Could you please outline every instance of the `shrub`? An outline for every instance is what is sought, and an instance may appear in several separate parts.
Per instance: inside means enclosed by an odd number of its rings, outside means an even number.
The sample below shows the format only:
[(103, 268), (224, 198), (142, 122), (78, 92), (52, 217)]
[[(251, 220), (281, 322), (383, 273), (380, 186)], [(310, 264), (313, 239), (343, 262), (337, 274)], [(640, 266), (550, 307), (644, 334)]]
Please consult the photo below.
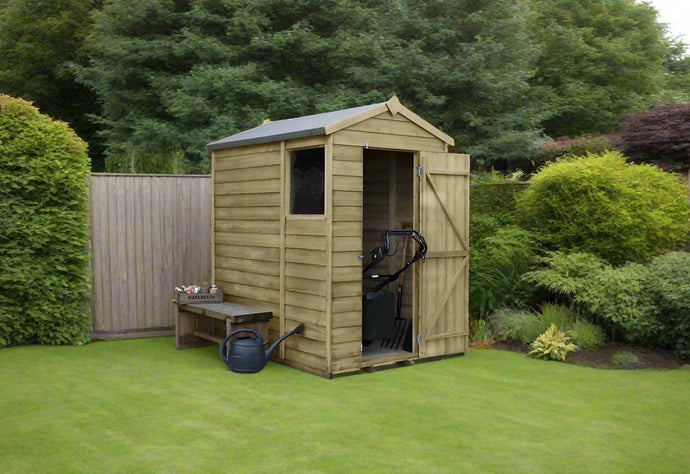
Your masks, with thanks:
[(585, 135), (573, 139), (566, 137), (560, 137), (553, 141), (549, 141), (544, 143), (540, 146), (539, 151), (535, 157), (535, 161), (540, 164), (553, 161), (560, 157), (569, 156), (581, 156), (588, 153), (599, 154), (615, 148), (614, 144), (606, 136), (595, 136)]
[(690, 358), (690, 253), (682, 252), (673, 252), (656, 258), (648, 265), (648, 271), (645, 285), (654, 306), (655, 315), (659, 325), (659, 342), (670, 345), (678, 355), (684, 358)]
[(577, 350), (577, 346), (570, 341), (572, 332), (559, 330), (554, 324), (551, 324), (548, 329), (535, 340), (531, 345), (532, 349), (529, 353), (530, 355), (534, 354), (539, 358), (545, 358), (555, 360), (565, 361), (568, 353), (573, 352)]
[(487, 348), (491, 346), (494, 342), (493, 333), (493, 329), (490, 323), (485, 320), (481, 319), (472, 322), (471, 335), (472, 347)]
[(525, 310), (502, 309), (490, 315), (490, 320), (495, 329), (495, 339), (501, 341), (518, 341), (524, 344), (527, 344), (533, 341), (546, 330), (547, 326), (542, 321), (536, 313)]
[(639, 359), (636, 355), (631, 352), (627, 351), (617, 351), (612, 357), (611, 362), (615, 365), (620, 367), (635, 366), (640, 363)]
[(601, 327), (588, 321), (578, 318), (572, 326), (572, 338), (574, 343), (578, 346), (588, 350), (593, 350), (603, 345), (605, 341), (605, 333)]
[(592, 320), (599, 320), (606, 324), (614, 337), (617, 332), (622, 332), (628, 340), (647, 343), (652, 342), (659, 327), (652, 311), (653, 307), (645, 285), (647, 278), (647, 269), (641, 264), (632, 264), (615, 268), (604, 263), (595, 256), (580, 253), (568, 254), (556, 252), (540, 260), (546, 265), (525, 274), (525, 280), (565, 297)]
[(541, 313), (539, 317), (545, 327), (549, 327), (553, 323), (556, 327), (563, 330), (571, 328), (577, 317), (574, 311), (566, 306), (548, 303), (541, 304)]
[(621, 144), (625, 151), (626, 155), (637, 161), (652, 162), (669, 166), (678, 166), (686, 168), (690, 165), (690, 104), (674, 104), (654, 108), (649, 110), (629, 115), (622, 120), (619, 126), (621, 134)]
[(476, 246), (480, 247), (482, 246), (481, 242), (488, 237), (492, 236), (500, 229), (505, 226), (495, 217), (488, 215), (484, 215), (473, 211), (470, 214), (470, 244), (471, 248)]
[(481, 318), (502, 307), (523, 305), (530, 298), (530, 287), (521, 277), (531, 267), (536, 249), (536, 243), (532, 233), (513, 226), (498, 229), (494, 235), (487, 237), (471, 249), (470, 266), (470, 311), (473, 316)]
[(546, 166), (534, 176), (526, 191), (517, 199), (524, 227), (534, 231), (550, 249), (591, 253), (611, 263), (620, 264), (630, 261), (645, 261), (658, 254), (681, 247), (687, 243), (690, 226), (690, 205), (687, 199), (687, 191), (675, 177), (649, 165), (626, 164), (623, 156), (616, 152), (590, 155), (560, 160)]
[(524, 182), (514, 181), (499, 181), (501, 182), (483, 183), (475, 183), (470, 186), (470, 194), (472, 215), (489, 216), (494, 218), (502, 225), (509, 225), (517, 223), (517, 199), (526, 189), (528, 184)]
[(88, 260), (88, 230), (87, 198), (89, 166), (85, 143), (72, 132), (66, 124), (51, 120), (25, 101), (0, 94), (0, 346), (34, 343), (57, 344), (85, 342), (91, 332), (87, 301), (89, 285)]

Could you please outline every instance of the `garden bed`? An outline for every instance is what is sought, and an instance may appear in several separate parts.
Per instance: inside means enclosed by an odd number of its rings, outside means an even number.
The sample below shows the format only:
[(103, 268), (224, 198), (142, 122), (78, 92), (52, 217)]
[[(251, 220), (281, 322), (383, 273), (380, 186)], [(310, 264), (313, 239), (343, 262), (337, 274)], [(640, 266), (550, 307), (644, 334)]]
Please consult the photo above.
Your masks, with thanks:
[[(598, 368), (617, 369), (638, 369), (642, 368), (665, 369), (678, 369), (687, 364), (670, 351), (662, 348), (646, 347), (615, 342), (610, 342), (595, 350), (587, 350), (581, 349), (573, 353), (568, 354), (567, 363)], [(530, 345), (517, 342), (499, 342), (492, 345), (491, 349), (512, 351), (527, 354), (530, 350)], [(620, 365), (613, 364), (612, 360), (615, 354), (623, 351), (631, 353), (638, 357), (639, 362)]]

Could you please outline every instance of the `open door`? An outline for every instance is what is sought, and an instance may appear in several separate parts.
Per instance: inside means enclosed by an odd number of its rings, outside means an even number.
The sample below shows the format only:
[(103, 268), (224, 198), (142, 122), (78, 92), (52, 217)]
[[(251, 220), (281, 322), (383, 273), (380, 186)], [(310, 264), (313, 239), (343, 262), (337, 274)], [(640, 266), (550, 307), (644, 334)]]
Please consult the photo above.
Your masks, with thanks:
[(421, 152), (419, 156), (419, 202), (417, 219), (420, 232), (426, 239), (428, 250), (425, 263), (419, 266), (419, 314), (417, 339), (420, 358), (466, 352), (468, 345), (468, 296), (469, 260), (469, 156), (460, 154)]

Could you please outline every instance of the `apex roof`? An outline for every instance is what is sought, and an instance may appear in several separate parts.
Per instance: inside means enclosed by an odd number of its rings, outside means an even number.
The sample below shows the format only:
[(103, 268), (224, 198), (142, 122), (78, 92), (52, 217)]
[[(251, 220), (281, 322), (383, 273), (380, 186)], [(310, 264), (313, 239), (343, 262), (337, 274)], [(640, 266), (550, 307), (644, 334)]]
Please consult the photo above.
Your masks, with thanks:
[(394, 116), (400, 114), (438, 138), (450, 145), (455, 144), (453, 139), (402, 105), (397, 97), (393, 96), (390, 101), (336, 111), (265, 123), (259, 126), (211, 143), (207, 145), (208, 150), (212, 151), (251, 145), (319, 135), (328, 135), (367, 119), (388, 111)]

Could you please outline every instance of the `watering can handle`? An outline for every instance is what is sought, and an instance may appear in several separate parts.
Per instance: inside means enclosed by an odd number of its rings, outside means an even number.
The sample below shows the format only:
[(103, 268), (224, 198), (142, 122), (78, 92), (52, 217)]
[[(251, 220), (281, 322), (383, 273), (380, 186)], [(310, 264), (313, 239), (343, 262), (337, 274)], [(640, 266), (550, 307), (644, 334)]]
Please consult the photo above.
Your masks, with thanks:
[(262, 337), (256, 330), (250, 329), (239, 329), (234, 331), (233, 331), (225, 337), (219, 348), (219, 352), (221, 359), (227, 362), (227, 357), (226, 352), (224, 349), (229, 339), (235, 335), (241, 332), (250, 332), (255, 334), (258, 340), (261, 344), (265, 344)]

